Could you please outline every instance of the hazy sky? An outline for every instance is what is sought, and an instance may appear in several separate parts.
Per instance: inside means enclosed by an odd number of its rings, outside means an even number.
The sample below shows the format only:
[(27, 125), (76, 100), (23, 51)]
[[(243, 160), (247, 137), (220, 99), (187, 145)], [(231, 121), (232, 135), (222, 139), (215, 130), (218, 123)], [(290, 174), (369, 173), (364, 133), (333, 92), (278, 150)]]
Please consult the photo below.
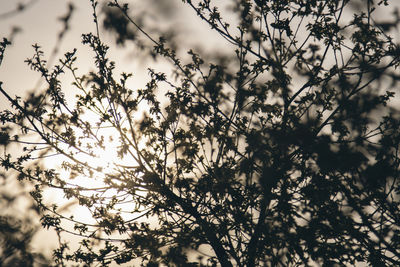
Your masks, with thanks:
[[(21, 32), (17, 33), (13, 39), (12, 45), (7, 48), (3, 62), (0, 68), (0, 80), (3, 81), (3, 88), (16, 94), (23, 94), (26, 90), (30, 90), (34, 88), (39, 78), (38, 74), (30, 70), (24, 60), (33, 55), (33, 50), (32, 45), (36, 43), (43, 47), (45, 54), (45, 58), (49, 58), (56, 43), (58, 33), (62, 30), (63, 25), (58, 18), (66, 14), (68, 9), (67, 4), (70, 1), (56, 0), (38, 0), (21, 12), (5, 17), (0, 17), (0, 37), (9, 37), (13, 26), (20, 28)], [(80, 44), (80, 37), (82, 33), (93, 31), (94, 27), (91, 16), (91, 9), (89, 1), (76, 0), (72, 2), (76, 7), (71, 23), (71, 29), (66, 35), (61, 45), (60, 50), (62, 52), (70, 50)], [(0, 0), (0, 14), (3, 14), (16, 8), (16, 4), (20, 1)], [(5, 100), (0, 97), (0, 101)], [(25, 0), (25, 3), (30, 2)]]
[[(64, 53), (78, 47), (79, 66), (82, 75), (93, 66), (91, 50), (81, 45), (81, 33), (95, 32), (95, 26), (93, 22), (91, 5), (89, 0), (0, 0), (0, 38), (9, 37), (13, 26), (19, 27), (22, 31), (16, 35), (11, 46), (7, 48), (0, 70), (0, 81), (3, 81), (3, 89), (18, 95), (23, 95), (28, 91), (37, 87), (40, 75), (30, 70), (24, 60), (33, 55), (32, 45), (36, 43), (43, 47), (45, 58), (49, 58), (57, 41), (57, 36), (64, 26), (59, 18), (68, 12), (68, 3), (74, 3), (75, 9), (70, 23), (71, 28), (65, 36), (61, 44), (56, 60)], [(178, 32), (185, 36), (185, 42), (200, 43), (204, 45), (215, 46), (212, 40), (218, 38), (204, 38), (208, 27), (195, 18), (192, 10), (184, 8), (181, 0), (131, 0), (133, 13), (151, 10), (156, 11), (150, 16), (160, 21), (160, 25), (165, 25), (166, 21), (179, 25)], [(127, 49), (122, 51), (111, 45), (112, 59), (116, 61), (121, 71), (138, 73), (135, 77), (139, 84), (145, 80), (146, 67), (142, 66), (138, 67), (142, 63), (129, 56), (132, 52)], [(376, 17), (380, 20), (387, 20), (387, 13), (393, 12), (393, 4), (399, 4), (400, 1), (390, 1), (391, 7), (383, 8), (384, 12), (378, 13)], [(33, 3), (20, 13), (8, 14), (17, 8), (18, 3)], [(103, 40), (112, 45), (113, 41), (110, 35), (104, 34)], [(0, 109), (5, 108), (5, 98), (0, 95)], [(151, 8), (144, 7), (144, 3), (149, 4)], [(201, 42), (197, 38), (201, 37)], [(64, 87), (67, 91), (69, 88)]]
[[(48, 60), (57, 42), (57, 35), (63, 28), (63, 23), (58, 19), (68, 12), (68, 3), (72, 3), (75, 7), (70, 25), (70, 29), (64, 37), (54, 63), (66, 52), (78, 47), (79, 66), (82, 75), (93, 66), (91, 50), (81, 44), (81, 37), (83, 33), (95, 32), (95, 26), (93, 22), (91, 4), (89, 0), (23, 0), (19, 1), (9, 0), (0, 0), (0, 38), (9, 37), (13, 27), (17, 27), (22, 30), (15, 35), (11, 46), (7, 47), (3, 61), (0, 67), (0, 81), (3, 81), (3, 89), (16, 95), (23, 96), (26, 92), (38, 87), (39, 74), (29, 69), (24, 60), (33, 55), (32, 45), (36, 43), (41, 46), (45, 54), (45, 58)], [(146, 0), (146, 2), (139, 0), (130, 0), (132, 13), (146, 11), (152, 19), (162, 25), (177, 28), (180, 34), (185, 37), (185, 43), (196, 42), (195, 38), (207, 34), (208, 26), (199, 24), (191, 9), (185, 8), (181, 0)], [(113, 45), (114, 40), (110, 34), (104, 33), (103, 39), (111, 48), (112, 59), (118, 63), (119, 70), (126, 72), (135, 72), (139, 74), (135, 78), (139, 83), (145, 81), (147, 77), (137, 77), (147, 74), (147, 67), (138, 65), (144, 63), (131, 57), (135, 55), (128, 48), (122, 51)], [(22, 12), (8, 14), (17, 8), (18, 3), (31, 3)], [(5, 98), (0, 95), (0, 109), (5, 108)], [(207, 42), (213, 48), (213, 38), (207, 38)], [(146, 9), (144, 3), (152, 6)], [(154, 66), (154, 62), (148, 62), (152, 67)], [(100, 3), (98, 9), (102, 9)]]

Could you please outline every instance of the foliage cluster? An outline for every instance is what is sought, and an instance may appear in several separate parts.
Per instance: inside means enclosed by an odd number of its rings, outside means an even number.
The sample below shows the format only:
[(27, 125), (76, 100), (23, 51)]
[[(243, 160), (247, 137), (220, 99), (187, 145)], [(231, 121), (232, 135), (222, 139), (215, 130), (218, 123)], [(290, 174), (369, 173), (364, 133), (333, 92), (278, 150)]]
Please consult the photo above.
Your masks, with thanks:
[[(157, 59), (168, 59), (172, 75), (149, 68), (149, 82), (142, 88), (131, 88), (131, 73), (115, 74), (115, 63), (107, 56), (108, 48), (96, 32), (82, 35), (82, 42), (93, 50), (95, 70), (85, 75), (78, 75), (76, 50), (69, 52), (51, 69), (47, 68), (40, 46), (34, 45), (34, 56), (26, 62), (45, 79), (47, 88), (25, 99), (14, 98), (0, 86), (0, 90), (13, 107), (0, 113), (0, 121), (7, 126), (0, 139), (6, 151), (0, 160), (3, 168), (17, 171), (19, 179), (33, 180), (36, 189), (30, 193), (43, 211), (42, 226), (54, 228), (59, 234), (70, 233), (83, 237), (78, 247), (71, 250), (64, 238), (53, 257), (60, 266), (69, 262), (107, 265), (114, 262), (120, 264), (140, 259), (143, 266), (272, 266), (353, 265), (361, 261), (372, 266), (400, 265), (400, 242), (399, 111), (394, 104), (399, 78), (398, 72), (400, 49), (392, 31), (399, 23), (397, 16), (387, 22), (378, 21), (376, 14), (387, 8), (391, 1), (323, 0), (284, 0), (268, 1), (233, 0), (223, 6), (216, 6), (218, 1), (184, 1), (204, 23), (219, 35), (224, 43), (220, 54), (204, 55), (192, 48), (185, 57), (178, 56), (181, 51), (170, 48), (163, 37), (153, 39), (144, 26), (136, 23), (128, 5), (115, 0), (108, 5), (116, 11), (107, 13), (106, 26), (117, 31), (117, 44), (132, 40), (140, 33), (153, 45), (142, 51)], [(45, 188), (55, 188), (90, 211), (92, 222), (64, 215), (56, 205), (49, 205), (42, 200)], [(66, 72), (74, 77), (73, 86), (78, 92), (72, 104), (65, 98), (61, 78)], [(108, 143), (115, 143), (116, 159), (102, 166), (96, 165), (96, 157), (103, 157), (99, 149), (107, 150)], [(35, 163), (49, 157), (62, 158), (61, 169), (44, 167)], [(9, 143), (20, 143), (23, 147), (16, 156), (6, 150)], [(81, 185), (84, 178), (100, 182), (102, 186)], [(92, 0), (95, 25), (99, 24), (96, 11), (97, 2)], [(1, 58), (7, 43), (6, 39), (1, 45)], [(133, 26), (135, 34), (127, 29)]]

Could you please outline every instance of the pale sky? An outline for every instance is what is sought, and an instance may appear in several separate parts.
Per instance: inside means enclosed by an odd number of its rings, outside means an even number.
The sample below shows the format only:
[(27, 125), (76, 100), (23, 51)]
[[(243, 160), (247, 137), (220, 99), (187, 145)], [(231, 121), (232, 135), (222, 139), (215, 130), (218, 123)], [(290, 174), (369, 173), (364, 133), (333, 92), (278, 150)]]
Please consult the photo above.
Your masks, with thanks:
[[(22, 96), (28, 91), (32, 90), (38, 85), (39, 77), (38, 73), (30, 70), (24, 60), (33, 55), (32, 45), (36, 43), (41, 46), (45, 54), (45, 58), (49, 59), (57, 41), (57, 35), (63, 29), (63, 25), (59, 18), (67, 13), (70, 1), (75, 6), (70, 25), (70, 29), (63, 39), (58, 54), (55, 58), (56, 62), (66, 52), (70, 51), (74, 48), (78, 48), (78, 65), (82, 74), (88, 71), (93, 65), (91, 50), (86, 46), (81, 45), (81, 37), (83, 33), (95, 32), (95, 26), (93, 22), (91, 4), (89, 0), (0, 0), (0, 38), (9, 37), (13, 26), (21, 28), (21, 32), (17, 33), (11, 46), (7, 47), (3, 61), (0, 67), (0, 81), (3, 81), (3, 89), (14, 94)], [(145, 7), (143, 3), (151, 4), (155, 12), (165, 12), (159, 16), (150, 15), (155, 21), (159, 21), (161, 25), (179, 27), (179, 31), (187, 43), (196, 43), (195, 38), (210, 34), (208, 26), (197, 22), (192, 10), (184, 6), (180, 0), (146, 0), (146, 2), (139, 0), (130, 0), (133, 12), (142, 12)], [(138, 76), (146, 75), (148, 66), (143, 66), (139, 60), (135, 60), (133, 51), (128, 48), (124, 49), (115, 48), (113, 36), (105, 32), (101, 38), (111, 47), (110, 52), (113, 60), (117, 62), (117, 70), (137, 73), (135, 79), (138, 80)], [(26, 9), (19, 13), (6, 16), (4, 14), (16, 9), (18, 3), (31, 3)], [(5, 98), (0, 95), (0, 109), (5, 108)], [(217, 47), (213, 41), (214, 38), (207, 38), (207, 43), (211, 47)], [(137, 82), (141, 84), (148, 78), (144, 77)], [(176, 7), (168, 10), (164, 7), (169, 5)], [(154, 67), (154, 62), (148, 62), (149, 66)], [(100, 12), (101, 5), (97, 8)]]
[[(39, 0), (20, 13), (4, 18), (0, 19), (0, 37), (8, 37), (13, 26), (19, 27), (22, 31), (16, 35), (11, 46), (7, 47), (2, 65), (0, 67), (0, 80), (3, 81), (3, 88), (8, 91), (21, 95), (27, 90), (33, 89), (39, 79), (38, 74), (30, 70), (24, 60), (33, 55), (33, 50), (32, 45), (36, 43), (43, 47), (45, 53), (45, 57), (48, 59), (56, 43), (58, 32), (62, 30), (63, 24), (57, 19), (68, 12), (67, 5), (68, 1), (62, 0)], [(80, 37), (82, 33), (93, 31), (94, 29), (91, 16), (91, 9), (89, 1), (76, 0), (71, 1), (77, 7), (73, 15), (71, 22), (71, 29), (66, 35), (61, 45), (60, 50), (62, 52), (70, 50), (80, 44)], [(4, 0), (0, 0), (0, 14), (9, 10), (13, 10), (18, 1)], [(0, 101), (5, 101), (1, 97)], [(24, 2), (30, 2), (25, 0)]]

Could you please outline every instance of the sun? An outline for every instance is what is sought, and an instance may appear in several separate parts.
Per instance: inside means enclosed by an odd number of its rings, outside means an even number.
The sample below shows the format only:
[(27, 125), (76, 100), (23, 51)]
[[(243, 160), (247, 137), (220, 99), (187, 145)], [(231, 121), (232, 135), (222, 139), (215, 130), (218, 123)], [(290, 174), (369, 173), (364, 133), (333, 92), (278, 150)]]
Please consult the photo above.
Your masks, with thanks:
[[(127, 161), (127, 159), (118, 155), (120, 144), (118, 131), (113, 127), (102, 126), (97, 128), (93, 127), (93, 132), (95, 132), (95, 136), (80, 139), (80, 151), (75, 150), (73, 156), (66, 161), (64, 165), (69, 177), (64, 177), (68, 180), (73, 181), (80, 187), (87, 188), (94, 188), (104, 186), (104, 178), (107, 173), (113, 172), (117, 166), (122, 164)], [(76, 134), (79, 136), (85, 136), (79, 128)], [(78, 168), (67, 168), (70, 166), (75, 166)]]
[[(120, 156), (119, 152), (121, 145), (121, 133), (109, 123), (98, 124), (99, 116), (94, 113), (85, 113), (81, 119), (90, 126), (89, 129), (80, 128), (76, 127), (72, 128), (76, 141), (76, 145), (72, 146), (68, 144), (58, 144), (58, 150), (62, 151), (58, 156), (49, 158), (44, 161), (46, 169), (54, 169), (58, 174), (60, 180), (64, 183), (66, 188), (78, 188), (82, 189), (82, 194), (88, 196), (96, 193), (96, 189), (100, 189), (110, 187), (105, 181), (107, 175), (116, 171), (120, 165), (128, 166), (134, 165), (135, 160), (128, 155)], [(56, 193), (53, 193), (56, 197), (62, 195), (56, 189)]]

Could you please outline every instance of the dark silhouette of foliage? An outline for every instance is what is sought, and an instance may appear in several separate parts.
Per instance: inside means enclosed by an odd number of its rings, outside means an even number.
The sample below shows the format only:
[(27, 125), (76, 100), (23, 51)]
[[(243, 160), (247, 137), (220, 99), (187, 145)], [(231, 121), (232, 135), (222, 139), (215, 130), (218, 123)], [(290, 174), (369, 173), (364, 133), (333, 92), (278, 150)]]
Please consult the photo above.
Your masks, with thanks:
[[(31, 194), (44, 213), (41, 221), (43, 226), (54, 228), (60, 235), (60, 246), (54, 253), (55, 262), (64, 266), (70, 262), (92, 264), (128, 263), (138, 259), (145, 266), (330, 266), (355, 265), (358, 261), (371, 266), (400, 265), (399, 155), (400, 118), (396, 103), (400, 49), (392, 30), (398, 26), (398, 13), (394, 13), (391, 20), (380, 21), (378, 14), (387, 10), (390, 1), (324, 0), (278, 0), (274, 1), (244, 0), (220, 1), (184, 1), (204, 23), (221, 36), (221, 53), (212, 56), (189, 50), (187, 56), (167, 46), (165, 37), (155, 38), (146, 31), (146, 25), (137, 24), (128, 5), (110, 1), (104, 25), (115, 30), (120, 43), (135, 39), (140, 33), (154, 46), (148, 55), (169, 60), (172, 73), (163, 73), (149, 68), (149, 82), (142, 88), (132, 88), (130, 73), (115, 74), (115, 63), (107, 56), (108, 47), (96, 33), (83, 34), (82, 42), (93, 50), (95, 70), (85, 75), (79, 75), (74, 51), (69, 52), (51, 69), (47, 69), (40, 46), (34, 45), (34, 56), (26, 62), (43, 76), (47, 86), (42, 92), (36, 92), (25, 99), (14, 98), (0, 86), (0, 90), (13, 107), (0, 113), (0, 121), (8, 126), (0, 138), (2, 144), (19, 143), (24, 147), (16, 155), (6, 150), (0, 160), (3, 168), (17, 171), (20, 179), (32, 180), (36, 185)], [(43, 200), (43, 192), (47, 187), (62, 191), (67, 199), (74, 199), (90, 211), (93, 220), (85, 221), (64, 214)], [(72, 74), (74, 90), (79, 90), (74, 101), (66, 99), (61, 78), (64, 73)], [(112, 142), (117, 154), (112, 161), (99, 166), (95, 161)], [(67, 233), (78, 235), (82, 238), (77, 248), (69, 248)], [(47, 168), (36, 163), (50, 157), (57, 158), (60, 165)], [(95, 22), (99, 24), (96, 12), (96, 1), (92, 0)], [(93, 181), (93, 185), (79, 183), (86, 177)], [(2, 58), (7, 41), (1, 43)], [(68, 180), (61, 173), (68, 173)]]
[[(13, 177), (8, 176), (4, 173), (1, 173), (0, 208), (1, 206), (0, 217), (0, 266), (50, 266), (49, 259), (42, 253), (34, 249), (35, 245), (33, 241), (33, 238), (40, 228), (40, 225), (37, 221), (39, 217), (37, 206), (33, 204), (31, 199), (27, 199), (24, 190), (28, 185), (21, 186), (15, 185), (15, 181), (13, 181)], [(20, 207), (23, 202), (32, 204), (26, 208)], [(18, 213), (19, 210), (25, 210), (23, 214)]]

